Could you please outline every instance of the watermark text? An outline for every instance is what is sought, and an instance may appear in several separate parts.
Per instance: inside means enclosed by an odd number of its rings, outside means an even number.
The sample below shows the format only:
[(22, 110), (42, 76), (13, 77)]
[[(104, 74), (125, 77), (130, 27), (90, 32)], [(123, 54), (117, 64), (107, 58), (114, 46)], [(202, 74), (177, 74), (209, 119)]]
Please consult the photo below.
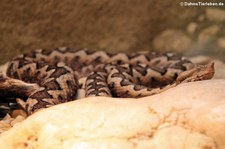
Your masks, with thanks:
[(225, 6), (224, 2), (199, 2), (201, 1), (197, 2), (192, 2), (182, 1), (184, 2), (180, 2), (180, 6), (185, 7), (224, 7)]

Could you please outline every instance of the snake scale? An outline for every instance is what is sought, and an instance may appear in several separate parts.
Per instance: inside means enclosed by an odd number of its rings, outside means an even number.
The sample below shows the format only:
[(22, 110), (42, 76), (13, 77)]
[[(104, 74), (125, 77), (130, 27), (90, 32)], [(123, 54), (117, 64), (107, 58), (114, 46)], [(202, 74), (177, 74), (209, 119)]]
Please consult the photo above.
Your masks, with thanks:
[[(53, 50), (47, 50), (43, 49), (30, 52), (13, 58), (9, 63), (7, 71), (7, 77), (17, 79), (28, 86), (31, 84), (35, 84), (35, 88), (26, 92), (27, 98), (22, 105), (29, 115), (42, 108), (45, 108), (53, 105), (70, 101), (77, 98), (78, 89), (85, 89), (85, 97), (92, 96), (98, 96), (121, 97), (126, 98), (130, 97), (135, 98), (147, 96), (159, 93), (167, 89), (184, 82), (189, 82), (210, 79), (213, 77), (214, 71), (213, 63), (203, 66), (196, 65), (186, 58), (177, 55), (172, 53), (160, 53), (154, 52), (132, 53), (128, 54), (122, 53), (109, 53), (102, 51), (93, 51), (86, 49), (80, 49), (76, 50), (71, 48), (57, 48)], [(85, 81), (81, 82), (83, 77)]]

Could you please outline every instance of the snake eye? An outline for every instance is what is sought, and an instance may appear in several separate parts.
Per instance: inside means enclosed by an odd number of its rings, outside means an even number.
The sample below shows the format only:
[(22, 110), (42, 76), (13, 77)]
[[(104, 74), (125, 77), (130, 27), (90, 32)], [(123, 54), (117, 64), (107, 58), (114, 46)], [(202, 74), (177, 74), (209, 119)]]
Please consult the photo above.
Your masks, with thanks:
[(136, 64), (140, 64), (141, 63), (138, 59), (136, 62)]
[(26, 69), (27, 75), (31, 70), (31, 68), (30, 67)]
[(59, 102), (60, 101), (64, 100), (63, 99), (63, 98), (60, 94), (58, 97)]
[(118, 65), (122, 64), (122, 60), (117, 60), (117, 64), (120, 64)]

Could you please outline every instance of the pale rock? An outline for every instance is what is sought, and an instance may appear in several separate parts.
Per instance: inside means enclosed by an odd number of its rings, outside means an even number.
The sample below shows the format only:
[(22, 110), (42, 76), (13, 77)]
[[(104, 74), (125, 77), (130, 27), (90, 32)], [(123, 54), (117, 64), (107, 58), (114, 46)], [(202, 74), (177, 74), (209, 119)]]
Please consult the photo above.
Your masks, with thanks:
[(206, 11), (206, 18), (211, 21), (225, 21), (225, 11), (221, 9), (213, 8), (207, 8)]
[(186, 29), (188, 33), (193, 34), (196, 30), (198, 26), (198, 24), (194, 22), (190, 22), (192, 23), (189, 23)]
[(189, 148), (194, 149), (225, 149), (225, 87), (225, 80), (208, 80), (189, 83), (185, 83), (159, 94), (138, 99), (129, 99), (102, 97), (92, 97), (74, 101), (54, 106), (47, 109), (40, 110), (23, 121), (19, 123), (9, 130), (0, 134), (0, 149), (29, 149), (33, 148), (38, 149), (67, 149), (71, 148), (87, 149), (91, 148), (96, 149), (102, 148), (107, 149), (122, 149), (126, 148), (133, 149), (185, 149)]
[(217, 41), (217, 44), (220, 48), (225, 49), (225, 37), (221, 37), (223, 38), (219, 38)]
[(7, 66), (8, 68), (8, 63), (4, 63), (6, 64), (0, 65), (0, 74), (6, 74)]
[(171, 29), (167, 29), (154, 38), (153, 43), (154, 50), (155, 49), (161, 51), (170, 51), (179, 52), (183, 52), (189, 49), (192, 43), (192, 40), (187, 36), (180, 30)]
[[(131, 47), (133, 47), (136, 43), (136, 39), (134, 38), (125, 39), (114, 37), (109, 37), (107, 38), (106, 38), (102, 40), (100, 40), (98, 45), (100, 49), (109, 49), (107, 50), (111, 51), (115, 49), (122, 51), (125, 51), (125, 49), (131, 49)], [(111, 49), (108, 48), (110, 47)]]
[(208, 42), (212, 39), (216, 37), (215, 36), (218, 32), (220, 30), (219, 26), (215, 25), (208, 27), (202, 30), (202, 31), (199, 35), (198, 37), (198, 41), (202, 44), (204, 44)]
[(214, 77), (215, 79), (218, 78), (223, 79), (221, 78), (225, 79), (225, 63), (219, 60), (214, 60), (215, 64), (215, 71), (216, 69)]
[(207, 56), (196, 56), (188, 58), (193, 62), (193, 63), (203, 65), (209, 63), (211, 61), (213, 61), (213, 59)]
[(201, 14), (203, 15), (201, 15), (198, 17), (198, 21), (201, 22), (205, 20), (205, 15)]

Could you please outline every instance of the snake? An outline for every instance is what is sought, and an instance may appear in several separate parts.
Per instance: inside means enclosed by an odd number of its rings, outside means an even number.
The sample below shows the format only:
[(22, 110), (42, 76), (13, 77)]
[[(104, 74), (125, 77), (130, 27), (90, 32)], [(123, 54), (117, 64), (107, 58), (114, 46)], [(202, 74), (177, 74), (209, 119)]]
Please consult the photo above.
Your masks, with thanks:
[[(138, 98), (152, 95), (160, 93), (179, 84), (186, 82), (190, 82), (211, 79), (214, 74), (213, 62), (207, 65), (197, 65), (193, 63), (185, 57), (172, 53), (166, 52), (168, 53), (151, 52), (147, 51), (143, 52), (125, 53), (119, 52), (117, 53), (101, 51), (99, 50), (95, 51), (88, 49), (77, 49), (65, 47), (60, 48), (50, 49), (41, 49), (32, 51), (15, 57), (10, 61), (6, 72), (8, 79), (20, 80), (20, 82), (13, 86), (12, 80), (10, 84), (11, 88), (7, 90), (8, 92), (12, 89), (17, 90), (17, 94), (21, 93), (25, 94), (26, 98), (22, 103), (18, 102), (29, 115), (30, 115), (43, 108), (46, 108), (58, 104), (76, 100), (80, 89), (83, 89), (85, 93), (84, 97), (99, 96), (119, 98)], [(6, 79), (2, 79), (3, 82), (8, 80)], [(32, 89), (28, 88), (32, 85)]]

